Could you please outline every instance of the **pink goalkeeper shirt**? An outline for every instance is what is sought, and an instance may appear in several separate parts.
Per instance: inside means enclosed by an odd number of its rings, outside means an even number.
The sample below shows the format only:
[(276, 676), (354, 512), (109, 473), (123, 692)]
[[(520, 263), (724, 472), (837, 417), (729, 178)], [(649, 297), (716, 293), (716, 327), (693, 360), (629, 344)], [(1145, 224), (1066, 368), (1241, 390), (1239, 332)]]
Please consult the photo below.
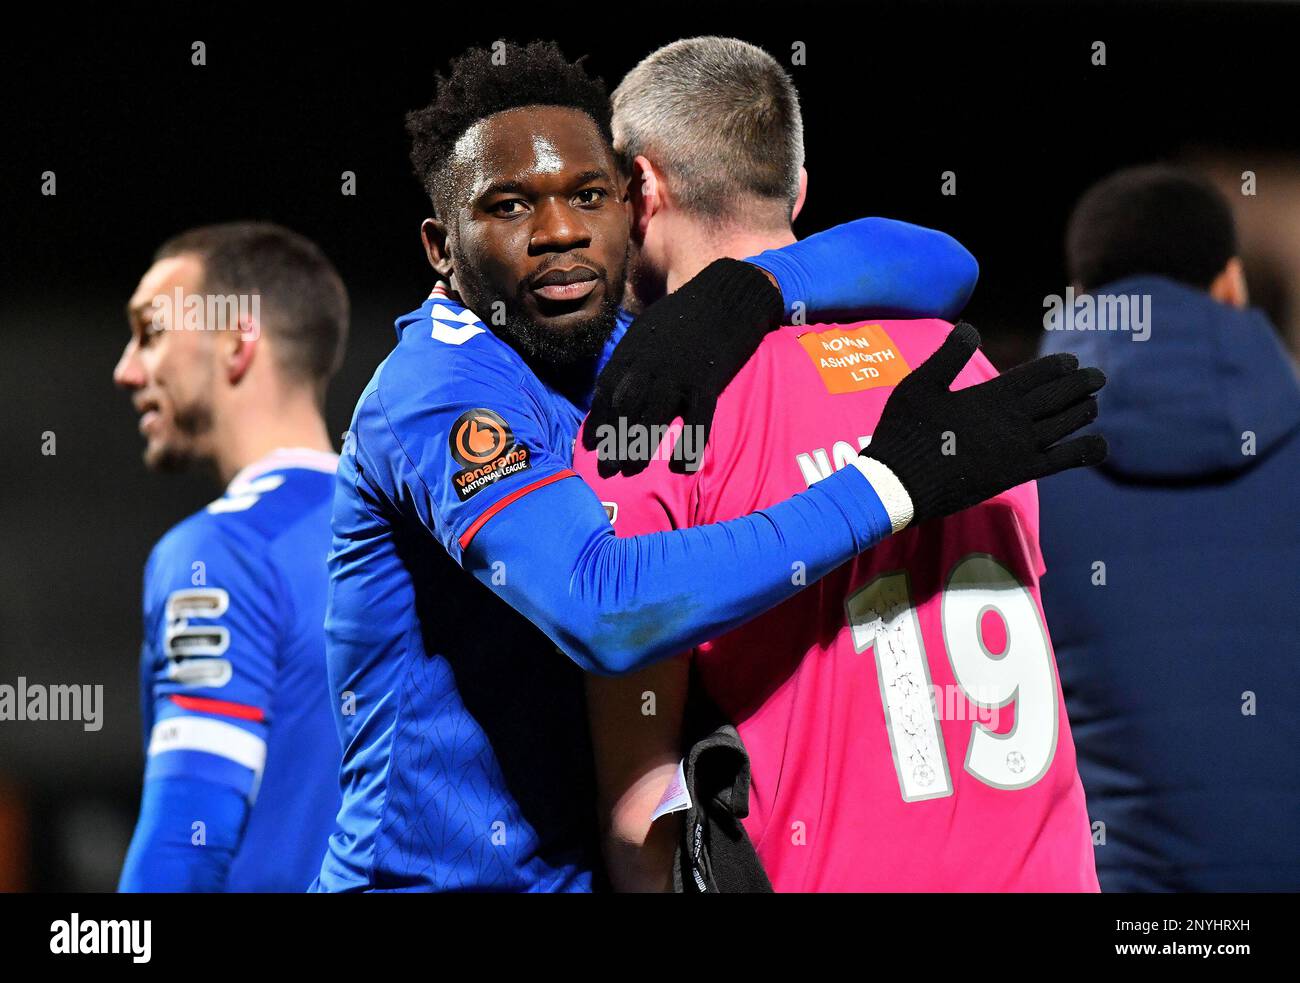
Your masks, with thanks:
[[(1089, 823), (1039, 589), (1044, 567), (1039, 547), (1037, 489), (1031, 482), (953, 517), (907, 528), (765, 615), (694, 652), (699, 678), (713, 700), (735, 723), (752, 759), (752, 784), (747, 830), (777, 891), (1098, 891)], [(635, 478), (600, 479), (594, 453), (577, 448), (575, 468), (604, 501), (620, 537), (721, 521), (773, 505), (843, 466), (866, 445), (894, 384), (936, 350), (951, 328), (938, 319), (785, 327), (771, 334), (721, 397), (702, 467), (692, 475), (672, 474), (666, 456), (671, 436), (647, 469)], [(978, 352), (953, 384), (958, 389), (996, 376), (992, 365)]]

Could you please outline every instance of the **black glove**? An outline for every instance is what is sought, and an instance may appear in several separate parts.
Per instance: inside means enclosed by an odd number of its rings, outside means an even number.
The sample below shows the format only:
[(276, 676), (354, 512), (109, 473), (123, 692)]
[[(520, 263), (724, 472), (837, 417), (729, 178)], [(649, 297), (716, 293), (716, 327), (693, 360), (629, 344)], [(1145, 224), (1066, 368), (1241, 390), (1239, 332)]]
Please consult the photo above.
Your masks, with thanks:
[(980, 335), (970, 324), (959, 323), (936, 353), (900, 382), (889, 397), (873, 437), (861, 455), (882, 463), (894, 474), (912, 500), (913, 523), (958, 512), (1020, 484), (1071, 468), (1098, 464), (1107, 456), (1107, 442), (1098, 434), (1057, 443), (1097, 417), (1096, 393), (1107, 381), (1098, 368), (1080, 369), (1075, 355), (1059, 354), (1034, 359), (984, 383), (952, 392), (949, 387), (979, 345)]
[[(588, 451), (626, 446), (623, 440), (601, 441), (601, 427), (613, 427), (612, 434), (625, 433), (634, 440), (635, 427), (665, 427), (680, 415), (685, 425), (697, 427), (690, 440), (678, 440), (670, 466), (678, 473), (696, 470), (713, 420), (718, 397), (758, 347), (766, 334), (780, 325), (785, 314), (781, 294), (761, 269), (748, 263), (731, 259), (718, 259), (676, 291), (649, 306), (630, 326), (596, 383), (592, 406), (582, 434), (583, 445)], [(603, 478), (618, 473), (633, 475), (644, 470), (658, 446), (647, 440), (638, 442), (648, 450), (644, 460), (626, 460), (600, 455), (597, 469)]]

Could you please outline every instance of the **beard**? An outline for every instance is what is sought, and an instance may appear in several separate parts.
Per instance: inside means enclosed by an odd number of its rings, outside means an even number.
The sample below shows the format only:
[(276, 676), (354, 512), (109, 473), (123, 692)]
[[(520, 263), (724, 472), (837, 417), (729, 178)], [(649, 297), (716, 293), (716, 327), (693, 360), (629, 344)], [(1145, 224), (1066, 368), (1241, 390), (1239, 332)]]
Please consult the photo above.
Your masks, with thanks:
[(187, 471), (197, 459), (197, 445), (200, 439), (213, 429), (213, 414), (210, 406), (197, 403), (184, 408), (178, 408), (173, 416), (172, 427), (174, 434), (170, 441), (155, 448), (147, 445), (143, 455), (145, 465), (149, 470), (159, 473), (177, 474)]
[(519, 281), (512, 296), (497, 290), (470, 265), (458, 267), (456, 275), (460, 293), (467, 303), (473, 298), (474, 310), (502, 310), (502, 316), (482, 318), (485, 325), (514, 348), (540, 374), (578, 372), (599, 356), (616, 326), (626, 267), (626, 252), (613, 280), (606, 268), (588, 259), (584, 259), (604, 283), (603, 299), (597, 311), (575, 326), (556, 329), (525, 314), (525, 299), (530, 289), (529, 278)]
[(554, 329), (536, 322), (522, 312), (519, 306), (506, 306), (504, 323), (492, 329), (520, 353), (529, 364), (544, 369), (559, 370), (576, 367), (599, 356), (615, 328), (619, 307), (617, 298), (607, 295), (596, 312), (587, 320), (572, 328)]

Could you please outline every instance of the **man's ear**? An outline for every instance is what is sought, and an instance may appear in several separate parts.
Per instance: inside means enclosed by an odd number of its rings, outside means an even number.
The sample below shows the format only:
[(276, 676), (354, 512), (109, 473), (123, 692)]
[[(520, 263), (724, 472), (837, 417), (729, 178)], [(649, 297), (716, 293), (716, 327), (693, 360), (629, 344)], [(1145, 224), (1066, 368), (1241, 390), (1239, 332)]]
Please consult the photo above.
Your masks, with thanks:
[(251, 367), (260, 347), (261, 331), (260, 323), (251, 317), (242, 317), (239, 322), (239, 330), (222, 332), (218, 336), (221, 367), (230, 385), (237, 385), (245, 376)]
[(632, 232), (637, 241), (643, 241), (651, 219), (664, 207), (664, 187), (661, 176), (652, 163), (644, 155), (637, 155), (632, 162), (632, 174), (629, 187), (632, 206)]
[(805, 167), (801, 166), (799, 170), (799, 187), (797, 197), (793, 207), (790, 220), (792, 223), (798, 216), (802, 209), (806, 199), (808, 179), (808, 174)]
[(1236, 308), (1243, 309), (1248, 306), (1249, 300), (1243, 265), (1238, 257), (1234, 257), (1229, 260), (1224, 269), (1212, 282), (1209, 289), (1210, 296), (1217, 301)]
[(448, 243), (447, 227), (439, 220), (431, 217), (424, 220), (421, 225), (421, 237), (429, 263), (442, 279), (450, 279), (453, 272), (453, 265)]

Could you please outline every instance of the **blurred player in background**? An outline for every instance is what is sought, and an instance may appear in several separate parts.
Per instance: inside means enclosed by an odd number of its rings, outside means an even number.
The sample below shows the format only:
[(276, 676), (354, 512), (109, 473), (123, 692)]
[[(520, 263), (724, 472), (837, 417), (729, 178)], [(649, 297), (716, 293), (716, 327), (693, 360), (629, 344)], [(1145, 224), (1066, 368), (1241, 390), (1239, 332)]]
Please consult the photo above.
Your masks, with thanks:
[[(753, 781), (745, 828), (777, 891), (877, 891), (1097, 890), (1083, 794), (1038, 594), (1037, 496), (1032, 481), (964, 511), (899, 532), (762, 617), (699, 647), (693, 655), (697, 682), (737, 730), (749, 753)], [(649, 301), (656, 286), (671, 288), (713, 260), (793, 243), (792, 217), (802, 197), (802, 126), (797, 94), (780, 64), (758, 48), (730, 38), (695, 38), (661, 48), (631, 71), (613, 95), (615, 146), (633, 173), (634, 243), (631, 278)], [(638, 475), (600, 478), (596, 454), (579, 450), (574, 466), (611, 510), (620, 537), (725, 521), (827, 480), (884, 441), (879, 416), (894, 388), (944, 344), (952, 325), (925, 320), (785, 327), (769, 336), (721, 397), (701, 469), (681, 475), (659, 458)], [(687, 655), (625, 679), (588, 679), (606, 855), (614, 884), (626, 890), (668, 890), (678, 832), (675, 817), (651, 818), (686, 749), (682, 720), (693, 658)], [(1036, 380), (1063, 402), (1019, 422), (1044, 448), (1094, 417), (1101, 376), (1063, 355), (1057, 363), (1030, 363), (1001, 377), (1007, 385), (1028, 390)], [(998, 377), (978, 353), (955, 377), (957, 390)], [(1075, 441), (1053, 449), (1074, 464), (1100, 459), (1105, 445)], [(981, 454), (956, 431), (950, 454)], [(648, 693), (655, 696), (655, 713), (644, 713)]]
[(116, 383), (130, 393), (146, 443), (144, 462), (155, 471), (174, 471), (192, 464), (205, 465), (226, 485), (224, 496), (172, 528), (154, 548), (146, 565), (141, 676), (146, 762), (140, 816), (118, 887), (124, 891), (303, 891), (316, 875), (339, 802), (337, 776), (340, 753), (326, 678), (324, 631), (330, 506), (337, 463), (322, 414), (327, 383), (341, 362), (348, 326), (348, 295), (335, 269), (314, 243), (274, 224), (244, 223), (193, 228), (162, 245), (129, 302), (130, 339), (113, 374)]
[[(353, 702), (337, 714), (345, 745), (342, 810), (317, 885), (321, 890), (589, 891), (597, 867), (590, 751), (578, 666), (607, 673), (628, 672), (729, 628), (797, 591), (790, 564), (798, 556), (811, 582), (894, 529), (883, 499), (921, 486), (878, 461), (849, 469), (757, 516), (743, 516), (726, 525), (619, 541), (599, 501), (571, 469), (572, 446), (602, 365), (650, 354), (654, 372), (633, 372), (609, 395), (612, 407), (634, 387), (665, 409), (684, 374), (707, 372), (685, 412), (708, 408), (733, 370), (782, 316), (781, 279), (795, 267), (823, 289), (845, 279), (867, 301), (887, 302), (930, 281), (899, 276), (921, 254), (960, 274), (939, 295), (965, 297), (973, 281), (974, 261), (948, 237), (908, 226), (909, 252), (874, 225), (829, 233), (839, 264), (821, 259), (817, 241), (792, 245), (771, 280), (752, 264), (723, 259), (629, 322), (620, 312), (629, 231), (625, 181), (610, 146), (609, 105), (603, 85), (549, 43), (466, 52), (438, 82), (434, 102), (409, 116), (414, 162), (436, 212), (422, 227), (427, 255), (440, 281), (423, 305), (397, 320), (399, 340), (360, 398), (338, 475), (327, 627), (331, 686)], [(1043, 463), (1036, 452), (1019, 450), (1001, 463), (962, 457), (960, 482), (975, 502), (1008, 486), (1007, 474)], [(933, 420), (913, 406), (888, 416), (905, 446)], [(703, 324), (711, 328), (711, 358), (697, 357)], [(818, 260), (806, 271), (798, 259), (811, 251)]]
[(1297, 490), (1300, 486), (1300, 394), (1293, 366), (1263, 312), (1250, 308), (1229, 203), (1197, 174), (1163, 165), (1124, 170), (1098, 183), (1081, 198), (1067, 228), (1067, 264), (1080, 304), (1044, 336), (1045, 351), (1076, 350), (1102, 366), (1111, 380), (1101, 399), (1112, 453), (1103, 468), (1047, 483), (1042, 492), (1043, 542), (1053, 568), (1043, 585), (1092, 820), (1098, 824), (1097, 867), (1103, 889), (1127, 891), (1293, 891), (1300, 888), (1300, 753), (1297, 574), (1300, 558)]

